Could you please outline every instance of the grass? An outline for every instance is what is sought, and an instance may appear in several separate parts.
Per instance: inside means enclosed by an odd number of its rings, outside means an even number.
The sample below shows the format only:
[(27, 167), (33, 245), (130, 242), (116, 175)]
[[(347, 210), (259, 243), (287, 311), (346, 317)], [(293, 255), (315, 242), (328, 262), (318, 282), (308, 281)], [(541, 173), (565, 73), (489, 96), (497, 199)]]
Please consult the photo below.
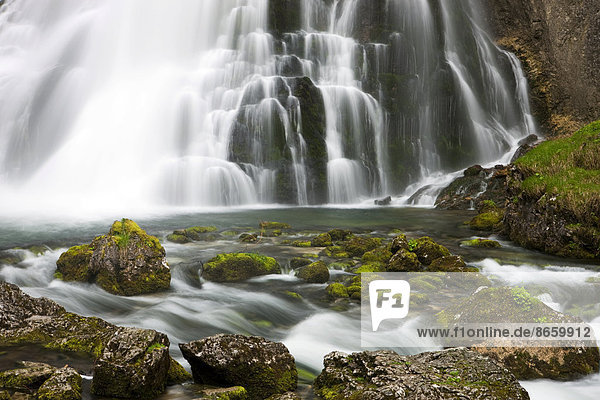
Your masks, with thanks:
[(535, 199), (539, 199), (545, 194), (556, 197), (557, 202), (563, 207), (574, 213), (577, 218), (582, 220), (597, 219), (600, 215), (600, 121), (596, 121), (578, 131), (570, 137), (564, 137), (542, 143), (537, 147), (515, 162), (526, 178), (522, 184), (522, 188), (527, 195)]

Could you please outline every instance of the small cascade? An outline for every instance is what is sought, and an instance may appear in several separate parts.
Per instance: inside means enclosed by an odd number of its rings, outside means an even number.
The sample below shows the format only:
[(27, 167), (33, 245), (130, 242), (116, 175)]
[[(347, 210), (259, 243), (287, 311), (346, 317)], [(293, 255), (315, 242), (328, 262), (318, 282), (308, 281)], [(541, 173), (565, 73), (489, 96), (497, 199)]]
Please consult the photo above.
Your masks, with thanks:
[(517, 57), (496, 47), (487, 35), (479, 7), (474, 1), (411, 0), (302, 0), (284, 3), (271, 0), (182, 0), (172, 4), (157, 0), (82, 0), (6, 0), (0, 8), (0, 186), (3, 209), (86, 206), (93, 210), (109, 207), (133, 208), (160, 206), (210, 207), (264, 204), (352, 204), (386, 195), (409, 196), (427, 184), (426, 197), (413, 199), (415, 204), (430, 204), (438, 186), (455, 172), (475, 163), (491, 163), (508, 158), (517, 141), (537, 130), (529, 106), (527, 82)]

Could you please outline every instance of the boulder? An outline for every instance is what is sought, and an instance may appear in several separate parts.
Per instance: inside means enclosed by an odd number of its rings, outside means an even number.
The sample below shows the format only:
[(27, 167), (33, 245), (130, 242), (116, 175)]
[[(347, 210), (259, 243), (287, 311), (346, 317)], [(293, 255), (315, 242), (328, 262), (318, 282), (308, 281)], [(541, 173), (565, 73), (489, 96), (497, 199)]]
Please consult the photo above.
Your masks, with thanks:
[(309, 259), (300, 257), (295, 257), (290, 260), (290, 268), (293, 269), (297, 269), (304, 266), (311, 264), (313, 262)]
[(489, 248), (500, 248), (502, 247), (500, 243), (496, 241), (487, 239), (476, 238), (476, 239), (466, 241), (462, 241), (460, 245), (468, 247)]
[(478, 210), (478, 215), (471, 219), (468, 224), (472, 229), (482, 231), (500, 231), (502, 228), (502, 221), (504, 217), (504, 210), (499, 207), (491, 199), (480, 203)]
[(513, 375), (499, 363), (474, 351), (463, 349), (452, 349), (443, 351), (424, 353), (412, 356), (401, 356), (391, 351), (360, 352), (349, 355), (339, 352), (329, 353), (324, 360), (324, 369), (316, 379), (314, 385), (316, 394), (323, 399), (333, 400), (356, 399), (425, 399), (429, 400), (446, 399), (485, 399), (508, 400), (525, 400), (530, 398)]
[(348, 289), (341, 283), (337, 282), (331, 284), (327, 286), (326, 290), (327, 294), (330, 299), (349, 298), (349, 296)]
[[(446, 309), (438, 314), (438, 320), (444, 324), (465, 323), (579, 323), (580, 319), (555, 311), (536, 298), (531, 296), (524, 288), (486, 288), (478, 291), (467, 299)], [(519, 379), (538, 379), (543, 378), (561, 380), (573, 379), (589, 374), (598, 372), (600, 363), (600, 353), (598, 347), (587, 347), (573, 341), (573, 347), (532, 347), (528, 346), (500, 347), (495, 346), (491, 343), (482, 342), (473, 348), (479, 352), (496, 359), (501, 362)]]
[(349, 239), (352, 234), (352, 232), (353, 231), (336, 228), (333, 229), (327, 232), (329, 234), (333, 241), (343, 241)]
[(380, 206), (388, 206), (391, 204), (392, 200), (391, 196), (387, 196), (386, 198), (380, 199), (374, 201), (374, 204)]
[(299, 268), (295, 275), (308, 283), (325, 283), (329, 280), (330, 276), (329, 270), (326, 264), (322, 261), (317, 261), (306, 266)]
[(37, 400), (55, 400), (59, 399), (64, 400), (78, 400), (82, 398), (82, 378), (76, 370), (70, 367), (66, 366), (57, 370), (56, 370), (50, 378), (44, 382), (37, 392)]
[(33, 392), (39, 388), (55, 373), (56, 369), (48, 364), (26, 361), (20, 362), (20, 368), (7, 371), (0, 372), (0, 389), (5, 389), (17, 391)]
[(85, 317), (70, 313), (53, 301), (43, 298), (33, 298), (24, 293), (16, 285), (0, 282), (0, 347), (33, 344), (61, 351), (83, 353), (89, 355), (94, 361), (94, 379), (92, 383), (92, 389), (104, 394), (116, 395), (123, 393), (150, 398), (164, 389), (167, 377), (167, 371), (173, 362), (168, 355), (169, 342), (165, 335), (156, 331), (131, 328), (121, 328), (97, 318)]
[(281, 343), (272, 342), (260, 337), (249, 337), (241, 335), (229, 335), (221, 334), (188, 343), (179, 345), (183, 355), (191, 365), (194, 380), (199, 383), (223, 386), (239, 385), (246, 389), (249, 399), (265, 399), (273, 395), (295, 390), (297, 386), (297, 372), (294, 359), (285, 346)]
[(374, 249), (363, 254), (361, 261), (364, 263), (379, 263), (386, 264), (389, 262), (393, 255), (388, 246), (381, 246)]
[(468, 267), (461, 256), (451, 255), (453, 256), (446, 256), (435, 259), (426, 269), (427, 271), (432, 272), (478, 272), (478, 269), (473, 267)]
[(259, 224), (259, 228), (262, 230), (281, 230), (290, 229), (293, 227), (287, 223), (275, 222), (261, 221)]
[(230, 253), (226, 254), (220, 254), (208, 261), (204, 266), (202, 277), (207, 280), (217, 282), (237, 282), (246, 280), (253, 277), (271, 274), (281, 274), (281, 269), (279, 263), (273, 258), (253, 253)]
[(168, 338), (163, 334), (155, 331), (133, 328), (119, 328), (105, 346), (101, 355), (94, 365), (92, 388), (92, 393), (99, 396), (125, 398), (153, 398), (165, 390), (170, 362), (168, 347), (169, 343)]
[(390, 246), (390, 251), (394, 254), (400, 250), (403, 249), (407, 250), (409, 249), (408, 240), (406, 236), (407, 235), (402, 234), (395, 237), (394, 238)]
[(438, 258), (447, 256), (451, 255), (448, 249), (432, 240), (430, 237), (421, 237), (420, 239), (414, 240), (409, 241), (409, 250), (416, 254), (417, 257), (421, 263), (427, 266), (428, 265)]
[(344, 249), (350, 257), (362, 257), (365, 253), (374, 249), (381, 245), (381, 238), (368, 238), (356, 236), (353, 236), (347, 240), (344, 245)]
[(244, 233), (239, 236), (239, 238), (240, 242), (245, 243), (254, 243), (258, 241), (258, 237), (256, 234), (248, 233)]
[(332, 239), (329, 233), (324, 233), (319, 235), (312, 239), (311, 244), (312, 247), (325, 247), (330, 246), (334, 243), (332, 243)]
[(390, 260), (386, 271), (393, 272), (410, 272), (421, 271), (422, 267), (420, 263), (416, 254), (404, 249), (400, 249)]
[(165, 251), (156, 237), (149, 235), (134, 222), (127, 219), (114, 222), (108, 235), (96, 237), (91, 244), (73, 247), (61, 255), (57, 263), (57, 277), (66, 281), (93, 282), (112, 294), (130, 296), (167, 290), (170, 286), (171, 273), (165, 257)]
[(245, 388), (240, 386), (233, 386), (235, 387), (223, 388), (218, 388), (202, 390), (199, 398), (194, 400), (248, 400), (248, 394)]

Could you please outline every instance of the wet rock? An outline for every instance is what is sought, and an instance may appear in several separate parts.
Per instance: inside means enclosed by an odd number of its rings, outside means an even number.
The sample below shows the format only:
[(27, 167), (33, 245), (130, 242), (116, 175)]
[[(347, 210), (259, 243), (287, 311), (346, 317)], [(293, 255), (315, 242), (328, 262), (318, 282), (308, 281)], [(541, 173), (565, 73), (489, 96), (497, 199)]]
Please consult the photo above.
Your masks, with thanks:
[(538, 136), (532, 134), (523, 139), (518, 143), (519, 147), (511, 159), (511, 164), (518, 159), (523, 156), (528, 152), (535, 147), (535, 145), (539, 140)]
[(479, 269), (472, 267), (468, 267), (461, 256), (451, 255), (453, 256), (446, 256), (435, 259), (427, 268), (427, 271), (434, 272), (477, 272)]
[(248, 400), (248, 394), (245, 388), (240, 386), (233, 386), (235, 387), (224, 388), (206, 389), (201, 392), (201, 397), (195, 400)]
[(327, 233), (324, 233), (319, 235), (312, 239), (311, 244), (312, 247), (325, 247), (333, 245), (331, 236)]
[(171, 234), (167, 235), (167, 240), (174, 243), (180, 244), (184, 244), (192, 242), (192, 240), (186, 236), (184, 232), (182, 231), (175, 231)]
[(437, 209), (460, 209), (464, 210), (473, 209), (477, 209), (482, 202), (488, 200), (500, 205), (505, 204), (507, 197), (506, 188), (506, 184), (508, 172), (508, 167), (500, 165), (493, 168), (489, 168), (485, 169), (478, 165), (466, 169), (463, 176), (456, 179), (448, 186), (441, 191), (436, 200), (435, 204)]
[(364, 238), (366, 237), (353, 236), (347, 240), (344, 245), (344, 249), (350, 257), (362, 257), (365, 253), (374, 249), (381, 245), (381, 238)]
[(393, 255), (388, 246), (381, 246), (365, 253), (364, 253), (361, 259), (362, 263), (377, 263), (386, 264), (389, 262)]
[(325, 283), (329, 280), (330, 276), (329, 270), (326, 264), (322, 261), (317, 261), (299, 269), (296, 274), (297, 277), (309, 283)]
[[(536, 298), (531, 296), (524, 288), (487, 288), (480, 290), (467, 299), (446, 309), (438, 314), (438, 321), (450, 325), (454, 323), (552, 323), (578, 323), (580, 319), (555, 311)], [(513, 347), (498, 347), (489, 342), (483, 342), (475, 346), (474, 350), (496, 359), (502, 363), (519, 379), (538, 379), (543, 378), (561, 380), (575, 379), (585, 375), (598, 372), (600, 363), (600, 353), (597, 347), (587, 347), (574, 341), (572, 347), (533, 347), (529, 346)]]
[[(9, 346), (31, 344), (41, 345), (47, 348), (68, 352), (85, 353), (95, 360), (95, 372), (92, 386), (99, 387), (101, 392), (122, 393), (142, 393), (148, 398), (164, 387), (170, 362), (168, 355), (168, 341), (165, 335), (154, 331), (129, 328), (120, 328), (97, 318), (81, 316), (67, 312), (56, 303), (48, 299), (31, 297), (21, 291), (17, 286), (0, 282), (0, 346)], [(166, 364), (163, 358), (166, 353)]]
[(419, 354), (414, 356), (401, 356), (391, 351), (362, 352), (349, 355), (339, 352), (329, 353), (324, 360), (324, 369), (314, 382), (315, 393), (321, 398), (331, 400), (340, 400), (352, 398), (361, 399), (426, 399), (430, 400), (443, 399), (475, 399), (524, 400), (530, 397), (512, 374), (497, 362), (476, 352), (465, 349), (450, 349), (450, 350)]
[(2, 372), (0, 372), (0, 388), (19, 391), (35, 391), (55, 373), (56, 369), (48, 364), (24, 361), (20, 363), (20, 368)]
[(486, 200), (479, 204), (478, 215), (469, 221), (469, 226), (473, 229), (481, 231), (498, 231), (502, 230), (502, 223), (504, 216), (504, 210), (497, 206), (496, 203), (490, 200)]
[(171, 385), (180, 384), (192, 380), (192, 375), (188, 372), (185, 369), (181, 364), (172, 358), (170, 358), (170, 363), (168, 372), (167, 377), (167, 385)]
[(55, 371), (51, 377), (40, 387), (37, 393), (37, 400), (78, 400), (82, 398), (82, 378), (76, 370), (67, 366)]
[(156, 237), (149, 235), (134, 222), (127, 219), (114, 222), (108, 235), (96, 237), (90, 245), (76, 246), (63, 253), (57, 262), (57, 276), (66, 281), (93, 282), (112, 294), (130, 296), (167, 290), (170, 286), (171, 273), (165, 257), (165, 251)]
[(221, 334), (185, 344), (179, 345), (183, 355), (192, 367), (195, 382), (222, 386), (239, 385), (244, 387), (247, 391), (250, 399), (264, 399), (275, 394), (283, 394), (289, 391), (295, 391), (297, 384), (297, 372), (294, 358), (283, 344), (269, 341), (263, 338)]
[(293, 269), (297, 269), (304, 266), (311, 264), (313, 262), (309, 259), (300, 257), (295, 257), (290, 260), (290, 268)]
[(421, 237), (421, 238), (414, 240), (409, 241), (409, 250), (415, 253), (420, 262), (426, 266), (430, 264), (435, 260), (441, 257), (445, 257), (451, 255), (448, 249), (432, 240), (430, 237)]
[(259, 228), (262, 230), (279, 230), (292, 229), (291, 225), (287, 224), (288, 223), (275, 222), (261, 221), (259, 224)]
[(403, 249), (407, 250), (409, 249), (408, 240), (406, 236), (407, 235), (402, 234), (397, 236), (392, 240), (392, 242), (390, 246), (390, 251), (394, 254), (400, 250)]
[(476, 238), (476, 239), (461, 242), (462, 247), (463, 246), (471, 247), (486, 248), (500, 248), (502, 247), (500, 243), (496, 241), (487, 239)]
[(387, 196), (387, 197), (382, 199), (376, 200), (374, 202), (375, 205), (382, 206), (388, 206), (391, 204), (392, 200), (391, 196)]
[(248, 233), (244, 233), (239, 236), (239, 238), (240, 242), (245, 243), (254, 243), (258, 241), (258, 236), (255, 234)]
[(281, 274), (281, 269), (279, 263), (273, 258), (253, 253), (231, 253), (227, 254), (220, 254), (215, 257), (204, 264), (202, 276), (205, 279), (216, 282), (235, 282), (247, 280), (253, 277), (271, 274)]
[(329, 234), (333, 241), (337, 242), (342, 241), (349, 239), (352, 235), (352, 231), (336, 228), (326, 232)]
[(416, 254), (404, 249), (400, 249), (390, 260), (386, 271), (393, 272), (410, 272), (423, 270), (420, 263)]
[(334, 300), (336, 299), (340, 299), (349, 298), (349, 296), (348, 289), (341, 283), (336, 282), (329, 285), (326, 289), (327, 294), (329, 298)]
[(170, 359), (168, 350), (169, 342), (165, 335), (156, 331), (132, 328), (119, 328), (104, 348), (101, 355), (94, 365), (94, 378), (92, 384), (92, 393), (99, 396), (126, 398), (153, 398), (165, 390), (168, 372), (170, 365)]

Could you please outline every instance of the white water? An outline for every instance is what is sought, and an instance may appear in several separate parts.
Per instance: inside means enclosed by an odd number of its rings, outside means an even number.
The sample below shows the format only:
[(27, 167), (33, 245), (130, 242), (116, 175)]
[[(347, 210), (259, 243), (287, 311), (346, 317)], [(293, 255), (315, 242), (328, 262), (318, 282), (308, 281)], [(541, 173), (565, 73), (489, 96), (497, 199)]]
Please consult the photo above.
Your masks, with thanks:
[[(359, 1), (302, 1), (302, 30), (284, 35), (282, 42), (268, 33), (268, 0), (179, 0), (175, 3), (156, 0), (7, 0), (0, 13), (0, 200), (2, 210), (73, 210), (83, 207), (91, 212), (115, 208), (133, 210), (152, 206), (232, 206), (289, 202), (302, 205), (316, 202), (312, 197), (309, 146), (301, 121), (303, 111), (290, 86), (290, 77), (278, 77), (284, 63), (297, 56), (304, 76), (310, 77), (322, 93), (326, 120), (327, 178), (325, 198), (328, 203), (349, 204), (388, 194), (397, 194), (456, 169), (455, 162), (448, 164), (439, 143), (446, 138), (445, 125), (458, 126), (452, 119), (467, 118), (473, 126), (462, 127), (464, 138), (447, 140), (455, 145), (475, 139), (477, 157), (459, 162), (461, 168), (473, 162), (490, 163), (506, 155), (519, 139), (536, 129), (529, 111), (526, 81), (515, 56), (498, 51), (481, 27), (477, 7), (473, 2), (442, 2), (443, 25), (438, 27), (428, 0), (388, 0), (388, 15), (394, 30), (389, 43), (363, 44), (354, 39), (359, 19)], [(382, 104), (384, 90), (367, 91), (364, 84), (391, 72), (417, 79), (415, 87), (398, 89), (400, 98), (409, 96), (416, 107), (392, 118)], [(445, 62), (452, 68), (455, 103), (464, 105), (465, 116), (446, 117), (450, 106), (440, 104), (440, 67)], [(469, 51), (461, 45), (466, 34), (478, 50), (477, 69), (465, 61)], [(516, 84), (509, 84), (496, 59), (503, 54), (510, 62)], [(398, 141), (407, 151), (402, 157), (389, 145)], [(436, 38), (441, 34), (445, 37), (443, 49)], [(467, 20), (469, 31), (458, 34)], [(282, 180), (289, 183), (283, 190), (279, 186)]]

